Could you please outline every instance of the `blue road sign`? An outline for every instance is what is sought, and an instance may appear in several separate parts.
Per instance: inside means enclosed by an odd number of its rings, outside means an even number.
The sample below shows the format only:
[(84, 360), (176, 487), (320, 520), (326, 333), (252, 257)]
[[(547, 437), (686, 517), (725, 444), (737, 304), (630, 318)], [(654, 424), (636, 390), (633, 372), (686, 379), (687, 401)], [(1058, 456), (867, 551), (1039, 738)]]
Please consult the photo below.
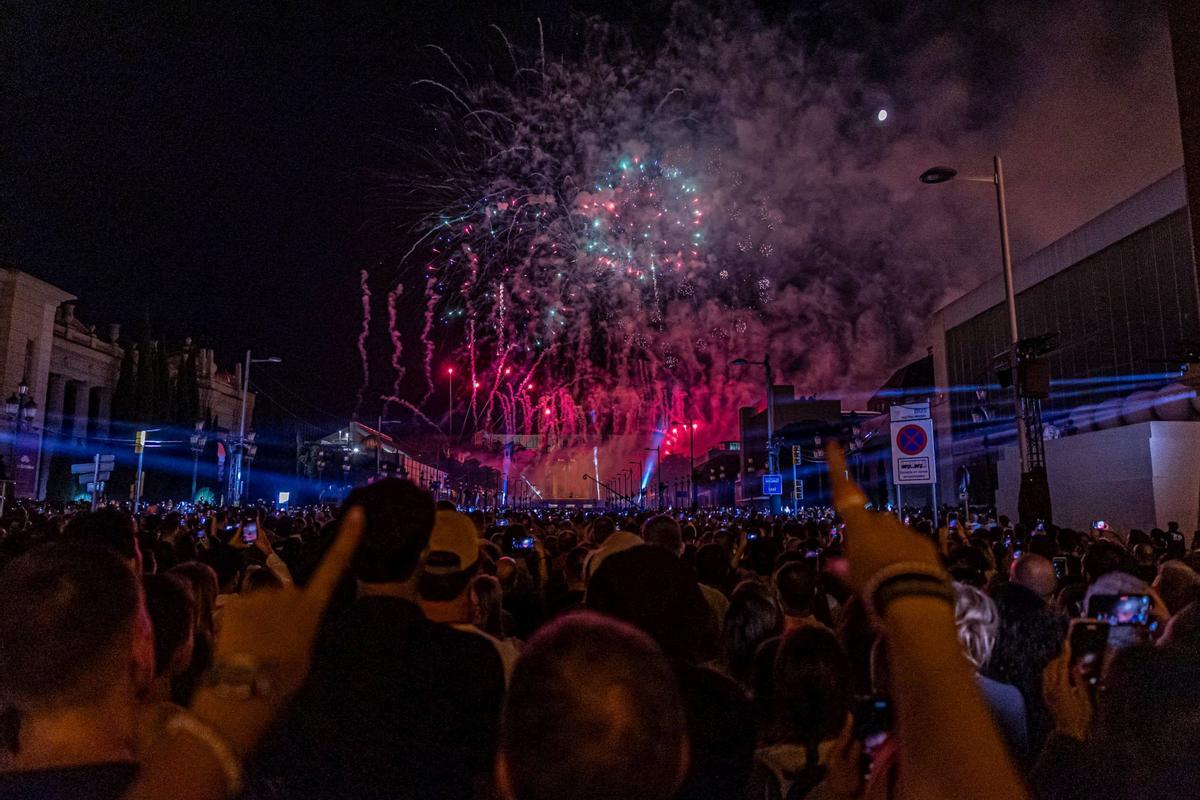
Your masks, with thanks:
[(783, 494), (783, 484), (782, 475), (778, 474), (765, 474), (762, 479), (763, 493), (768, 496), (778, 496)]

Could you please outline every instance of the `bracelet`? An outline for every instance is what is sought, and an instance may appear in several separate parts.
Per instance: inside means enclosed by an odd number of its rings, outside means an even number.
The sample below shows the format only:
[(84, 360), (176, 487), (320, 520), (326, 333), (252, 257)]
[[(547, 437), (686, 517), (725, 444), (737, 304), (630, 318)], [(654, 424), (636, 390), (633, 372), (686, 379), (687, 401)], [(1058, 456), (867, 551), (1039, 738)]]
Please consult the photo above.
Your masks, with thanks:
[(213, 727), (188, 713), (180, 713), (171, 718), (167, 723), (166, 728), (169, 733), (184, 732), (205, 745), (219, 765), (224, 775), (229, 798), (237, 797), (242, 787), (242, 771), (240, 761), (232, 748), (221, 734)]
[[(868, 615), (878, 626), (882, 627), (884, 611), (887, 603), (904, 594), (919, 594), (945, 598), (953, 607), (955, 594), (946, 573), (938, 566), (920, 562), (896, 562), (880, 569), (865, 584), (861, 593)], [(898, 584), (894, 590), (882, 591), (894, 581)]]
[(929, 596), (943, 599), (952, 606), (956, 599), (955, 589), (946, 582), (923, 576), (898, 576), (886, 582), (877, 590), (872, 602), (875, 613), (882, 618), (889, 604), (894, 600), (907, 596)]

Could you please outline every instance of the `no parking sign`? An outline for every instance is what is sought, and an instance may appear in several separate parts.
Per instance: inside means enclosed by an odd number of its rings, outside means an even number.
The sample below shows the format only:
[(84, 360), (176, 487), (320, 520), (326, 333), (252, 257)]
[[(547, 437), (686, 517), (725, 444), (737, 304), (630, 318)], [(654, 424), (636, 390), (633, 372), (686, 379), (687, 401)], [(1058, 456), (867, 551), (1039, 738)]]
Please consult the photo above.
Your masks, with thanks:
[(894, 405), (891, 409), (891, 448), (894, 483), (899, 485), (914, 484), (929, 484), (935, 482), (936, 466), (933, 443), (934, 433), (928, 402), (912, 404)]

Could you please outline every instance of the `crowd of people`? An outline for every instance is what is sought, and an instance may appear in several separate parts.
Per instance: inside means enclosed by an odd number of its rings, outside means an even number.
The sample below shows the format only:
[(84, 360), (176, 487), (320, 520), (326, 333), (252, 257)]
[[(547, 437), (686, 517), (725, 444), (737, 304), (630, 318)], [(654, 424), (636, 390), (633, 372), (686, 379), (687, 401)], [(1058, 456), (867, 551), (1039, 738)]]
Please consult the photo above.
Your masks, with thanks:
[(1190, 751), (1200, 732), (1200, 550), (1174, 526), (1146, 532), (1013, 525), (1004, 517), (909, 519), (871, 512), (830, 446), (834, 508), (782, 516), (722, 511), (655, 513), (462, 512), (406, 481), (386, 479), (355, 490), (341, 508), (272, 513), (257, 509), (63, 511), (13, 507), (0, 522), (0, 798), (393, 798), (831, 800), (866, 798), (1158, 798), (1200, 796), (1200, 763)]

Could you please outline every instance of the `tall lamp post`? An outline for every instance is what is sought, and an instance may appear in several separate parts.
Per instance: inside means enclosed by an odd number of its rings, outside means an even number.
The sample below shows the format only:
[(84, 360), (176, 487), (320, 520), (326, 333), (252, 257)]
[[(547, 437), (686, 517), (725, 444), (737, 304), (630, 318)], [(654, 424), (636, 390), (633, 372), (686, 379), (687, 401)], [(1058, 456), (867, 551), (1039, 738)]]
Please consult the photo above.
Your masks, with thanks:
[(15, 496), (17, 472), (16, 450), (22, 427), (22, 423), (32, 424), (36, 417), (37, 403), (29, 396), (30, 388), (26, 379), (22, 378), (14, 394), (10, 395), (5, 402), (5, 415), (13, 424), (14, 431), (10, 445), (10, 473), (9, 478), (13, 483), (13, 491)]
[(189, 437), (189, 442), (193, 458), (193, 467), (191, 485), (191, 501), (195, 502), (197, 490), (198, 461), (205, 448), (208, 438), (204, 420), (196, 420), (194, 424), (194, 431)]
[(453, 425), (453, 381), (454, 369), (452, 366), (447, 368), (448, 382), (448, 432), (450, 437), (453, 437), (454, 430)]
[[(962, 176), (966, 181), (992, 183), (995, 188), (1009, 332), (1011, 345), (1008, 364), (1013, 372), (1012, 390), (1021, 473), (1018, 500), (1018, 512), (1022, 522), (1050, 521), (1051, 505), (1039, 412), (1036, 406), (1028, 414), (1022, 394), (1020, 342), (1006, 205), (1006, 194), (1001, 158), (996, 154), (993, 158), (993, 174), (989, 176)], [(920, 182), (927, 184), (947, 183), (958, 175), (957, 170), (943, 166), (935, 166), (928, 169), (920, 175)]]
[(657, 498), (656, 503), (658, 510), (662, 510), (662, 499), (661, 482), (662, 476), (661, 453), (661, 447), (643, 448), (647, 452), (651, 452), (655, 453), (655, 468), (652, 474), (656, 474), (655, 487)]
[[(762, 361), (753, 361), (743, 358), (735, 358), (729, 363), (734, 366), (746, 366), (753, 365), (765, 367), (766, 382), (767, 434), (768, 474), (778, 474), (778, 458), (774, 436), (773, 373), (768, 353)], [(780, 509), (780, 497), (773, 494), (770, 498), (772, 514), (778, 514)]]
[(629, 464), (631, 469), (629, 487), (629, 498), (636, 498), (630, 502), (635, 503), (639, 506), (643, 504), (636, 502), (642, 498), (642, 471), (646, 469), (646, 465), (639, 461), (630, 461)]
[(254, 359), (249, 348), (245, 354), (240, 415), (239, 434), (237, 444), (237, 455), (232, 473), (233, 487), (231, 494), (236, 504), (240, 503), (245, 487), (243, 481), (243, 465), (246, 446), (246, 424), (248, 391), (251, 365), (256, 363), (269, 364), (278, 364), (282, 362), (281, 358), (273, 357)]

